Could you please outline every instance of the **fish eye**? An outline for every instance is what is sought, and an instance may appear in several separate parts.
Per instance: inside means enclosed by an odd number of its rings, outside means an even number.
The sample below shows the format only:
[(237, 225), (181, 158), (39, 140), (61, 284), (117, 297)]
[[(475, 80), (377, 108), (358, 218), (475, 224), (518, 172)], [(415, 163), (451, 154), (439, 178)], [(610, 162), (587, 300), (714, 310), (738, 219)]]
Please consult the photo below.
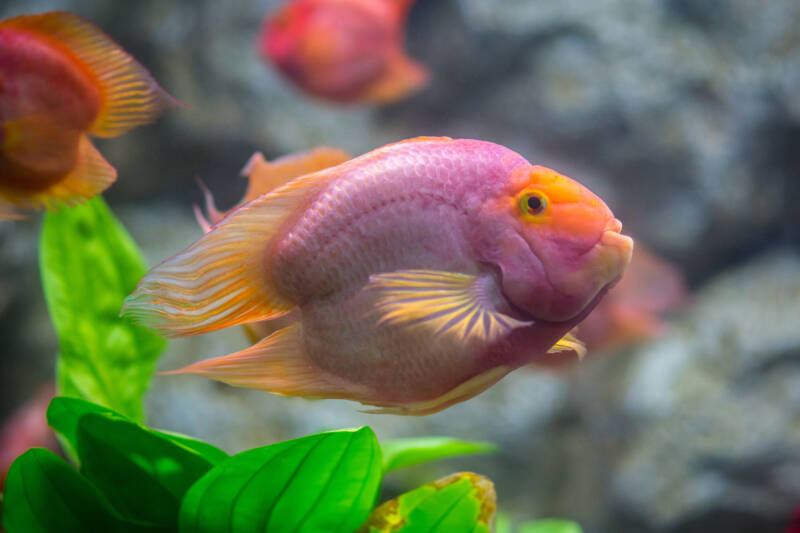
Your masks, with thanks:
[(538, 191), (528, 191), (519, 196), (519, 207), (522, 213), (530, 215), (540, 215), (546, 210), (548, 203), (546, 196)]

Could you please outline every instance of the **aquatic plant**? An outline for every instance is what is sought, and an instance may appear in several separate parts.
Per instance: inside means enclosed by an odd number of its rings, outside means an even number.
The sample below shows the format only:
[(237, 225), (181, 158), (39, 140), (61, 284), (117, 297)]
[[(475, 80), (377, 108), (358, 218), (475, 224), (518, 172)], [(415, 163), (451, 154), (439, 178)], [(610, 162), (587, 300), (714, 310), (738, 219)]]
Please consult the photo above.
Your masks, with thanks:
[[(122, 301), (146, 270), (139, 249), (99, 196), (81, 206), (45, 215), (40, 247), (41, 271), (45, 297), (61, 343), (57, 363), (58, 396), (50, 404), (46, 417), (77, 469), (51, 451), (33, 447), (19, 457), (10, 468), (6, 482), (2, 523), (7, 533), (66, 531), (182, 532), (313, 531), (405, 532), (460, 531), (490, 532), (495, 512), (495, 491), (490, 479), (471, 473), (457, 473), (422, 486), (377, 506), (381, 482), (387, 472), (440, 458), (493, 451), (494, 445), (439, 437), (401, 439), (380, 444), (370, 427), (323, 432), (230, 455), (205, 441), (144, 426), (143, 398), (165, 342), (157, 335), (118, 316)], [(571, 533), (579, 530), (574, 524), (558, 521), (542, 521), (523, 525), (518, 531), (529, 533)], [(500, 518), (497, 532), (510, 532), (507, 518)]]

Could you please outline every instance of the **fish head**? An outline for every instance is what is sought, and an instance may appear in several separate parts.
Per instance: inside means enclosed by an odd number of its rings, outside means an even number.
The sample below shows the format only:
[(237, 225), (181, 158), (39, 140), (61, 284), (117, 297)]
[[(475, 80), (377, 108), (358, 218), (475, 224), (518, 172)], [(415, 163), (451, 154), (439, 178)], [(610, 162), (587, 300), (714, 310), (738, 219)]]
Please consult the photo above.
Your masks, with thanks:
[(494, 262), (501, 270), (503, 292), (512, 304), (536, 320), (552, 322), (562, 322), (582, 318), (596, 305), (603, 293), (620, 279), (631, 257), (633, 242), (631, 238), (621, 234), (622, 224), (600, 198), (578, 182), (542, 166), (523, 165), (513, 171), (500, 198), (496, 198), (489, 209), (493, 212), (496, 238), (493, 247)]

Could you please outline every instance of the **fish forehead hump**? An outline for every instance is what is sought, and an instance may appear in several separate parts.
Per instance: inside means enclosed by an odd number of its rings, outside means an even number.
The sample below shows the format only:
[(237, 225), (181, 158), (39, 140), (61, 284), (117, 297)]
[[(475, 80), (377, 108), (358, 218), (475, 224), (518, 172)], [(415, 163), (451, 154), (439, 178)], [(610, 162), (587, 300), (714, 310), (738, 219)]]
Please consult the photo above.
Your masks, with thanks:
[(491, 142), (442, 138), (406, 141), (383, 147), (326, 172), (336, 173), (329, 183), (284, 230), (284, 234), (278, 237), (267, 260), (274, 280), (283, 294), (297, 302), (302, 302), (334, 296), (345, 297), (360, 289), (372, 274), (397, 270), (418, 268), (475, 273), (478, 267), (468, 235), (485, 200), (508, 189), (510, 175), (515, 168), (529, 163), (515, 152)]
[(0, 80), (0, 119), (10, 120), (33, 113), (47, 113), (66, 127), (82, 130), (87, 129), (99, 113), (100, 100), (99, 90), (85, 70), (67, 53), (54, 43), (36, 35), (12, 28), (0, 28)]

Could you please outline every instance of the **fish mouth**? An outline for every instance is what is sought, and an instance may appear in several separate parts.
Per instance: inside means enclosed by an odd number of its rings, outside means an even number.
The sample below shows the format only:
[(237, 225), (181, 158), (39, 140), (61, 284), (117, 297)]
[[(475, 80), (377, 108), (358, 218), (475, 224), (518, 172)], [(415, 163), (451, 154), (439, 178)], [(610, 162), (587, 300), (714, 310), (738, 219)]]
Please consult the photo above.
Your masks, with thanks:
[(628, 265), (632, 253), (634, 244), (632, 238), (626, 235), (621, 234), (622, 224), (620, 220), (616, 218), (612, 218), (607, 222), (600, 240), (600, 242), (603, 246), (607, 246), (617, 250), (624, 265)]

